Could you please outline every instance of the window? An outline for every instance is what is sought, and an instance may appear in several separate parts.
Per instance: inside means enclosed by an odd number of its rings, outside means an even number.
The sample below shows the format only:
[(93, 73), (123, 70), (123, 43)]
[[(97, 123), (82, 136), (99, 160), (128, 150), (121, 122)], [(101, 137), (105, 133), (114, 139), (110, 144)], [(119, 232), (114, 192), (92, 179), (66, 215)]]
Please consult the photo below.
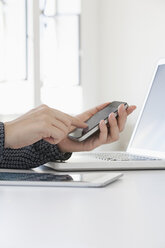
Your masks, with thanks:
[(45, 103), (55, 108), (60, 109), (66, 112), (80, 112), (82, 104), (82, 90), (80, 84), (80, 58), (79, 54), (80, 48), (80, 0), (0, 0), (0, 90), (0, 114), (21, 114), (33, 107), (36, 104)]
[(28, 57), (29, 53), (28, 46), (28, 7), (27, 9), (28, 0), (0, 0), (0, 115), (12, 115), (12, 118), (19, 114), (23, 113), (33, 107), (33, 89), (32, 84), (29, 83), (28, 78)]
[(27, 79), (27, 21), (26, 16), (27, 18), (26, 0), (1, 0), (0, 3), (0, 66), (1, 70), (0, 75), (0, 81), (19, 80), (23, 80)]
[(80, 7), (76, 5), (78, 5), (78, 1), (50, 0), (42, 1), (41, 10), (42, 10), (41, 15), (41, 81), (46, 84), (52, 84), (58, 86), (62, 85), (65, 86), (74, 86), (80, 84), (79, 58), (80, 42), (79, 36), (80, 16)]
[(40, 18), (41, 40), (40, 46), (41, 50), (41, 81), (43, 85), (41, 94), (41, 98), (43, 102), (48, 104), (56, 108), (64, 110), (68, 112), (73, 111), (80, 111), (82, 103), (82, 94), (80, 84), (80, 55), (79, 57), (80, 49), (80, 0), (40, 0), (41, 16)]

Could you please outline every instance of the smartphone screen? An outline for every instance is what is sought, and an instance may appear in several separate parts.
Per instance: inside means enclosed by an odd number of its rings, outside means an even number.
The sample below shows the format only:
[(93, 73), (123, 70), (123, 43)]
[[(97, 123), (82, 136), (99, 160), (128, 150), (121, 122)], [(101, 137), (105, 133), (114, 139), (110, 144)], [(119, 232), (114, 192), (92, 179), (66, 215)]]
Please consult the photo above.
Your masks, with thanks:
[(80, 128), (75, 129), (74, 131), (69, 134), (69, 136), (71, 139), (75, 139), (79, 141), (83, 141), (84, 140), (90, 136), (94, 133), (99, 130), (99, 122), (104, 119), (106, 124), (108, 121), (109, 114), (113, 112), (117, 115), (118, 108), (120, 104), (124, 104), (125, 108), (129, 107), (128, 106), (127, 103), (123, 102), (119, 102), (115, 101), (111, 103), (103, 109), (97, 112), (96, 114), (86, 121), (86, 122), (88, 125), (88, 127), (84, 129)]

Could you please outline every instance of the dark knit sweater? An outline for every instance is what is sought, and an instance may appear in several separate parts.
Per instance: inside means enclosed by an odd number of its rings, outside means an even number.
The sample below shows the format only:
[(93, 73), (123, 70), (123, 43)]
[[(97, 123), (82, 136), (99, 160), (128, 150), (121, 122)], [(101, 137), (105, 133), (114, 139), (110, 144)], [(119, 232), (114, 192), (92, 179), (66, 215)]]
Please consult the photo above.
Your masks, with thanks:
[(43, 140), (41, 140), (37, 142), (32, 145), (24, 147), (25, 148), (16, 149), (4, 148), (4, 141), (5, 137), (4, 132), (4, 124), (0, 122), (0, 168), (19, 169), (27, 169), (34, 168), (38, 166), (42, 165), (48, 162), (54, 162), (58, 160), (62, 161), (65, 160), (69, 159), (71, 155), (71, 153), (61, 153), (57, 145), (52, 145), (47, 142)]

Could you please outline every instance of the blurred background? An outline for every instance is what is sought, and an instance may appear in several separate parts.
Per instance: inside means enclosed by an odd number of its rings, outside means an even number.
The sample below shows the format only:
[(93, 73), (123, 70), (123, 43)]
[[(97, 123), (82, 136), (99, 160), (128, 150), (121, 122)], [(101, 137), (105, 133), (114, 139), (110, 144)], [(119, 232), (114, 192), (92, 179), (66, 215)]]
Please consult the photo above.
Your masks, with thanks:
[(60, 110), (74, 115), (94, 106), (107, 101), (120, 100), (137, 105), (137, 110), (128, 118), (127, 125), (118, 142), (98, 148), (104, 150), (125, 150), (127, 146), (150, 83), (157, 61), (165, 56), (165, 1), (161, 0), (0, 0), (0, 121), (8, 121), (43, 103)]

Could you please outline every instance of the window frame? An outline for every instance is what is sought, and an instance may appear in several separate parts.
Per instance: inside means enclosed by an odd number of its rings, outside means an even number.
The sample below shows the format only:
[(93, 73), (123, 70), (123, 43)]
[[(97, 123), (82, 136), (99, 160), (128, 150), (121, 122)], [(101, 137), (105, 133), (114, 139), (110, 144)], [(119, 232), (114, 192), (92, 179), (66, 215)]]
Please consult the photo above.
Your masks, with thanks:
[[(25, 35), (24, 33), (25, 37), (25, 76), (26, 77), (22, 78), (16, 80), (20, 82), (28, 81), (28, 63), (29, 65), (28, 58), (29, 53), (28, 48), (28, 0), (24, 0), (24, 4), (25, 16)], [(7, 83), (11, 81), (12, 80), (9, 80), (5, 78), (1, 80), (0, 79), (0, 83)], [(4, 7), (5, 9), (6, 0), (0, 0), (0, 1)], [(12, 81), (16, 81), (15, 79)]]
[[(25, 0), (25, 11), (26, 25), (25, 29), (26, 35), (26, 76), (24, 80), (11, 81), (5, 81), (5, 84), (8, 84), (17, 85), (21, 83), (22, 85), (26, 84), (32, 85), (33, 91), (33, 105), (34, 107), (38, 106), (42, 104), (41, 98), (41, 94), (42, 84), (40, 70), (40, 17), (41, 13), (40, 6), (40, 0)], [(79, 49), (79, 81), (76, 87), (79, 88), (81, 87), (81, 33), (81, 13), (79, 16)]]
[[(40, 15), (42, 14), (42, 10), (40, 10), (40, 0), (27, 0), (29, 4), (29, 8), (32, 9), (32, 23), (30, 23), (32, 30), (33, 44), (31, 44), (33, 48), (33, 57), (31, 63), (32, 65), (33, 63), (33, 68), (30, 69), (33, 71), (34, 92), (34, 106), (37, 106), (41, 104), (42, 103), (41, 98), (41, 88), (43, 84), (41, 80), (40, 67), (40, 21)], [(81, 87), (82, 86), (81, 81), (81, 13), (79, 16), (79, 38), (78, 36), (79, 42), (79, 82), (77, 86), (77, 87)]]

